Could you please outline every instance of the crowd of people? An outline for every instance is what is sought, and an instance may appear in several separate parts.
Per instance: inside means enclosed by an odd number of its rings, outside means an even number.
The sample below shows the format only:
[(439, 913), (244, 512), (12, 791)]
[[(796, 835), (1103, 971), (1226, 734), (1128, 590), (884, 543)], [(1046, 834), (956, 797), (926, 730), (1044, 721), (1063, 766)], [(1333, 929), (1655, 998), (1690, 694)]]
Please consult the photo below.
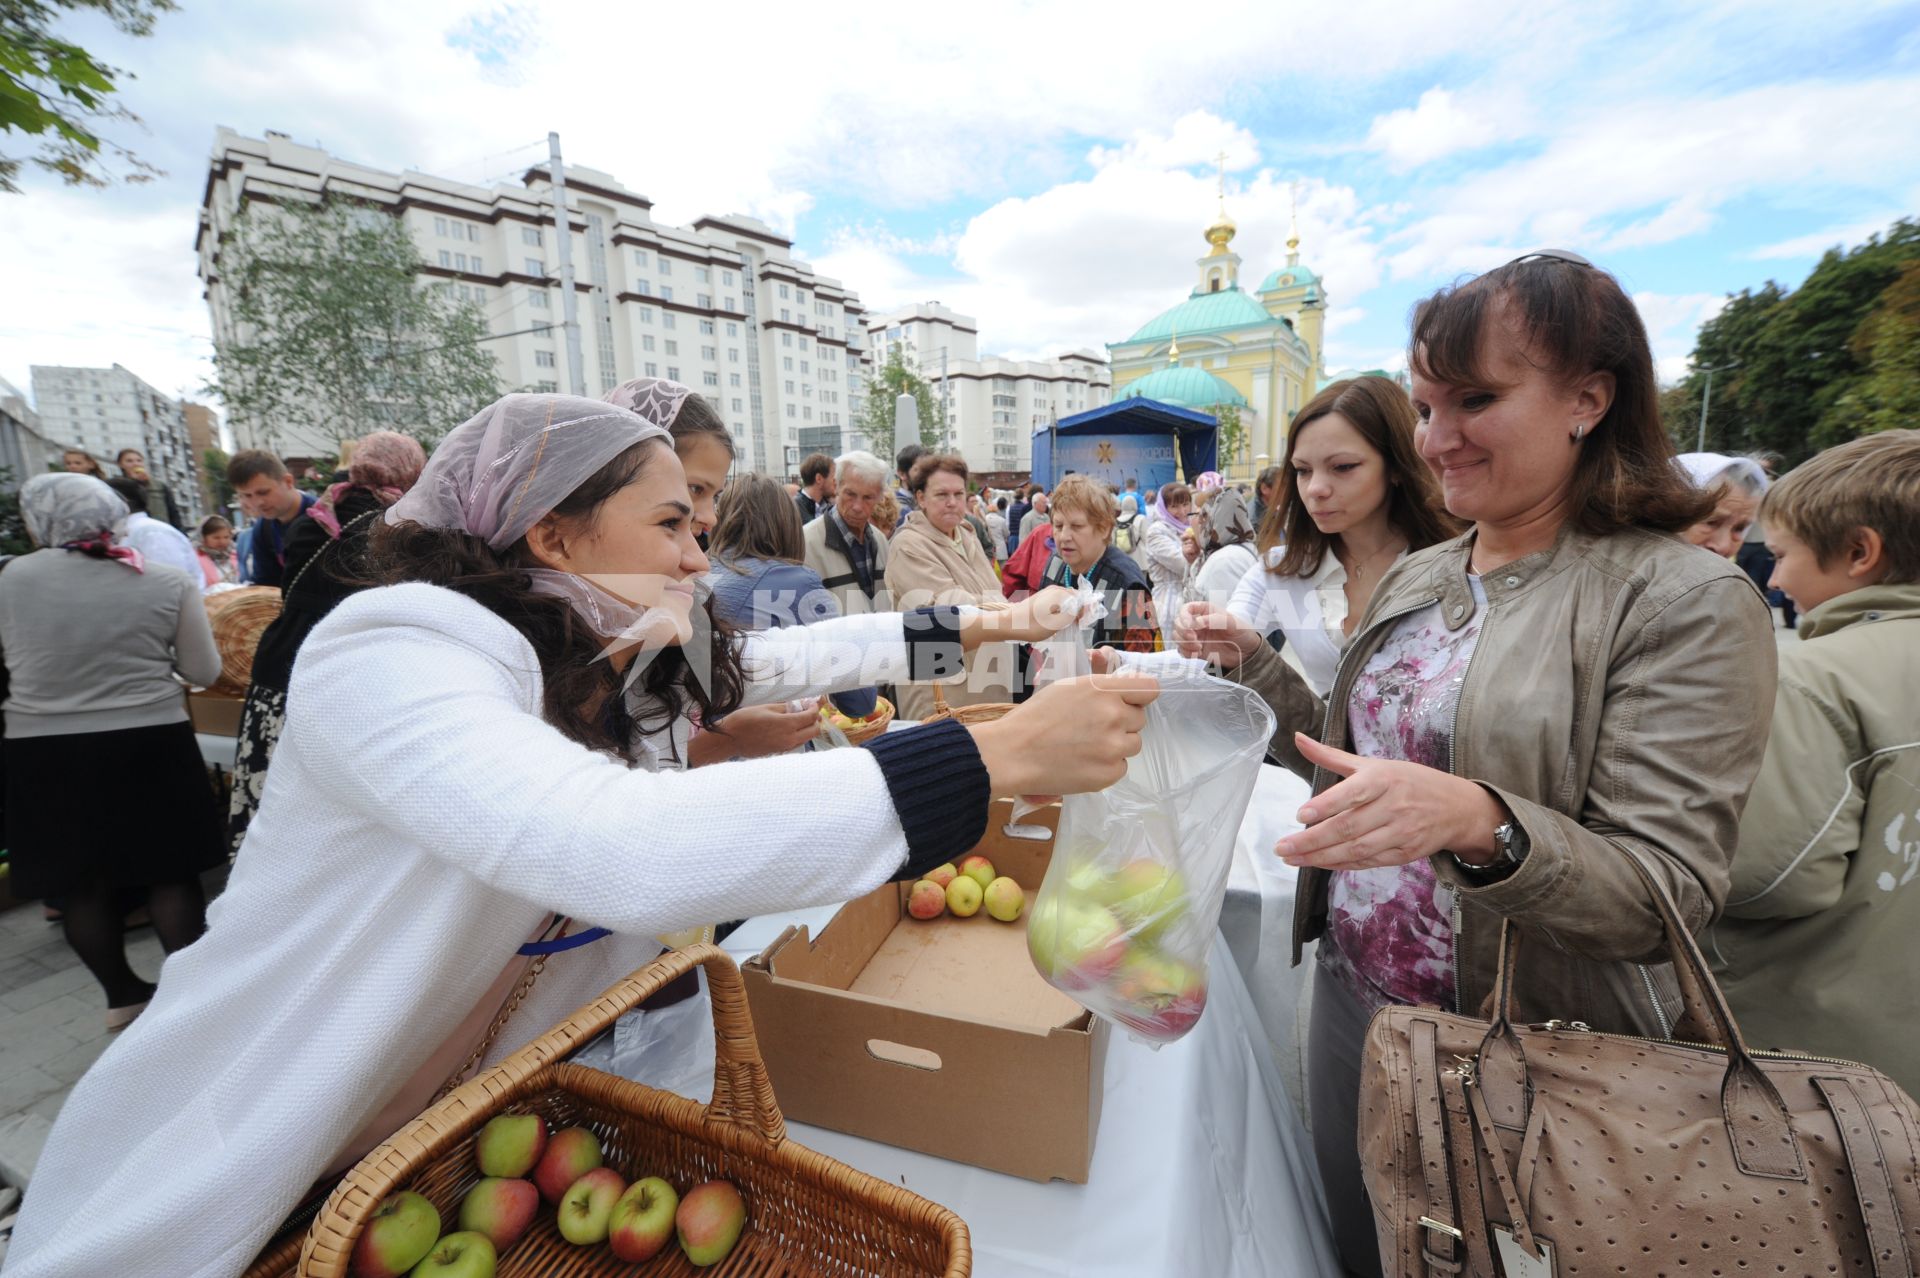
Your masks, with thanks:
[[(1675, 453), (1660, 423), (1651, 352), (1633, 304), (1611, 275), (1570, 254), (1531, 254), (1423, 301), (1409, 333), (1410, 385), (1367, 376), (1328, 384), (1292, 418), (1282, 461), (1237, 484), (1213, 472), (1149, 486), (1068, 473), (1049, 486), (981, 487), (960, 455), (921, 448), (808, 457), (790, 481), (736, 471), (731, 434), (704, 398), (673, 382), (639, 378), (597, 400), (510, 394), (425, 449), (392, 431), (358, 440), (325, 493), (304, 492), (271, 453), (240, 452), (226, 474), (246, 527), (210, 518), (191, 542), (135, 452), (113, 478), (82, 452), (23, 487), (22, 512), (38, 550), (0, 566), (6, 825), (15, 893), (49, 899), (122, 1034), (61, 1111), (15, 1234), (11, 1275), (133, 1271), (162, 1232), (182, 1271), (237, 1273), (315, 1183), (349, 1165), (451, 1080), (512, 1050), (659, 949), (658, 934), (854, 895), (941, 864), (979, 839), (993, 797), (1073, 794), (1110, 785), (1136, 751), (1161, 652), (1202, 659), (1263, 697), (1276, 714), (1269, 758), (1313, 783), (1297, 832), (1272, 851), (1300, 874), (1291, 945), (1314, 961), (1307, 1095), (1318, 1167), (1343, 1265), (1378, 1273), (1379, 1256), (1356, 1143), (1362, 1034), (1379, 1007), (1425, 1004), (1476, 1015), (1490, 994), (1503, 926), (1542, 936), (1514, 989), (1515, 1017), (1665, 1038), (1682, 1006), (1656, 907), (1633, 862), (1654, 872), (1707, 947), (1750, 1042), (1866, 1061), (1920, 1093), (1920, 805), (1920, 431), (1889, 431), (1833, 447), (1776, 479), (1768, 459)], [(220, 674), (201, 593), (242, 583), (278, 587), (284, 607), (255, 652), (223, 833), (179, 689)], [(121, 920), (143, 904), (170, 956), (157, 987), (128, 966)], [(822, 748), (822, 698), (848, 720), (867, 720), (887, 697), (899, 722), (858, 749)], [(1051, 644), (1093, 601), (1088, 678), (1053, 678)], [(947, 710), (1012, 702), (1004, 718), (965, 723)], [(1765, 593), (1801, 615), (1786, 643)], [(117, 778), (113, 804), (89, 798), (100, 776)], [(536, 966), (530, 949), (585, 938)]]

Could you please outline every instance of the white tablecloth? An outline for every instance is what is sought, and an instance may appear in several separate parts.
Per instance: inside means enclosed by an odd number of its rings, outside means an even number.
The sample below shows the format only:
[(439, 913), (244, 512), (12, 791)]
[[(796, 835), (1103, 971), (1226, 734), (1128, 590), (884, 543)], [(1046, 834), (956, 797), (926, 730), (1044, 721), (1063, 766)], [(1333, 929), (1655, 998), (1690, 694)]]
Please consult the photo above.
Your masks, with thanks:
[[(1234, 958), (1219, 940), (1210, 959), (1209, 1005), (1188, 1037), (1157, 1052), (1115, 1031), (1107, 1054), (1103, 1105), (1088, 1184), (1037, 1183), (798, 1123), (788, 1124), (794, 1140), (950, 1208), (968, 1222), (979, 1278), (1036, 1278), (1041, 1275), (1123, 1276), (1246, 1275), (1250, 1278), (1337, 1273), (1305, 1134), (1286, 1098)], [(700, 1099), (711, 1094), (712, 1039), (705, 999), (623, 1020), (618, 1071)], [(744, 963), (792, 923), (805, 923), (816, 936), (835, 912), (829, 908), (752, 920), (726, 939), (725, 948)], [(581, 1058), (604, 1069), (613, 1063), (590, 1052)]]

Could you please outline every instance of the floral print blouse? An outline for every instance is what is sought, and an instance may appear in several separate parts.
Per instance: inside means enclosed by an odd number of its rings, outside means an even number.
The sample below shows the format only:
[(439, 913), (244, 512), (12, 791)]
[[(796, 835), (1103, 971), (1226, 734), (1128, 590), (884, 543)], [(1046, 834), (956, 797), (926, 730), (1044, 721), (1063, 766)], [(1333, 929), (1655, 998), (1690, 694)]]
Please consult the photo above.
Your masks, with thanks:
[[(1336, 872), (1331, 879), (1327, 943), (1321, 947), (1321, 959), (1371, 1011), (1387, 1004), (1430, 1004), (1451, 1010), (1454, 998), (1451, 899), (1440, 889), (1430, 858), (1405, 865)], [(1476, 610), (1460, 628), (1448, 629), (1437, 603), (1400, 620), (1380, 649), (1369, 659), (1353, 685), (1348, 706), (1352, 752), (1368, 757), (1405, 761), (1448, 771), (1455, 711), (1484, 613), (1485, 595), (1477, 577), (1470, 578)]]

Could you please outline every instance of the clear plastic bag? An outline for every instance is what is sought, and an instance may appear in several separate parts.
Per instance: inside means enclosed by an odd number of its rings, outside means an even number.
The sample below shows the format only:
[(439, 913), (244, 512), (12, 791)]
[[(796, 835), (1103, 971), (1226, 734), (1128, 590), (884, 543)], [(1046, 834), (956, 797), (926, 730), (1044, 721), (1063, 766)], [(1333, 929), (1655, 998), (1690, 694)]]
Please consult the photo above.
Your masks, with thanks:
[(1199, 663), (1156, 663), (1163, 694), (1148, 708), (1141, 753), (1130, 761), (1125, 778), (1103, 791), (1064, 798), (1053, 857), (1028, 919), (1029, 951), (1042, 977), (1092, 1011), (1155, 1046), (1181, 1038), (1199, 1020), (1207, 998), (1207, 962), (1225, 893), (1235, 841), (1276, 721), (1256, 692), (1205, 674)]

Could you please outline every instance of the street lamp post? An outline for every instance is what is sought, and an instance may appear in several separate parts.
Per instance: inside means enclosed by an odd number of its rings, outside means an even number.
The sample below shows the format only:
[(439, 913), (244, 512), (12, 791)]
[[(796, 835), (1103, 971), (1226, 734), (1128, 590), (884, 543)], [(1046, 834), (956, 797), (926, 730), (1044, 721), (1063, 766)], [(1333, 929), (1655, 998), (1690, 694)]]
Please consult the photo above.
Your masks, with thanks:
[(1738, 363), (1705, 369), (1706, 379), (1703, 395), (1702, 406), (1698, 427), (1696, 452), (1705, 452), (1704, 439), (1711, 394), (1712, 376), (1717, 371), (1725, 371), (1739, 367)]

